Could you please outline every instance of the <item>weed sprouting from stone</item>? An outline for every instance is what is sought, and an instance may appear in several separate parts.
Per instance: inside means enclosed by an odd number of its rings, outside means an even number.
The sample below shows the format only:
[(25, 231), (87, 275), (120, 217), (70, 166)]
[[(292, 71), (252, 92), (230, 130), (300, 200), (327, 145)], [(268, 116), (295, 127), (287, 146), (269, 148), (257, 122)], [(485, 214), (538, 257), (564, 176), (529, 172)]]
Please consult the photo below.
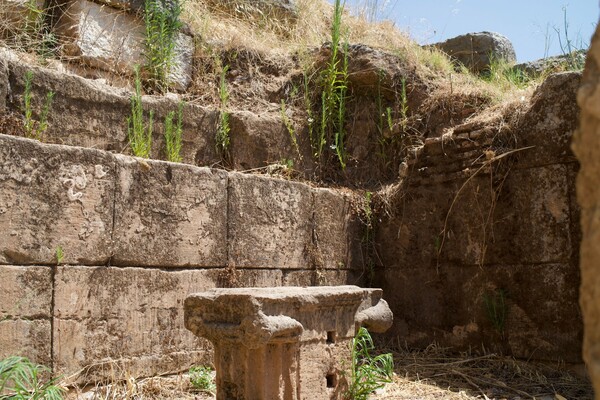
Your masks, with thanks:
[(484, 293), (483, 297), (486, 314), (495, 331), (502, 336), (504, 337), (506, 320), (508, 312), (508, 306), (506, 302), (507, 292), (501, 288), (492, 292), (488, 292)]
[(179, 20), (182, 8), (180, 0), (145, 0), (144, 14), (145, 28), (146, 26), (145, 57), (146, 61), (145, 68), (150, 76), (150, 85), (156, 90), (161, 93), (165, 92), (168, 88), (169, 84), (169, 75), (174, 63), (176, 36), (182, 24)]
[(55, 253), (57, 265), (61, 265), (64, 259), (64, 251), (62, 247), (63, 246), (57, 246)]
[(183, 127), (183, 109), (184, 103), (180, 102), (178, 106), (177, 117), (177, 124), (174, 123), (175, 114), (174, 110), (168, 113), (165, 119), (165, 128), (164, 135), (166, 147), (166, 157), (168, 161), (175, 162), (182, 162), (181, 152)]
[(152, 140), (153, 126), (153, 122), (154, 112), (150, 111), (147, 128), (145, 127), (142, 103), (140, 71), (139, 66), (135, 66), (135, 94), (130, 98), (131, 108), (131, 116), (127, 118), (128, 138), (131, 149), (134, 155), (138, 157), (146, 158), (150, 158)]
[(54, 92), (51, 91), (47, 92), (45, 101), (42, 107), (38, 122), (33, 117), (32, 94), (32, 88), (31, 88), (33, 77), (33, 73), (30, 71), (26, 71), (24, 79), (24, 85), (23, 104), (24, 110), (23, 110), (25, 118), (24, 121), (24, 125), (26, 137), (38, 140), (41, 140), (43, 135), (48, 127), (48, 118), (54, 96)]
[(373, 341), (367, 329), (362, 326), (352, 342), (352, 367), (351, 371), (352, 375), (347, 392), (345, 394), (345, 399), (362, 400), (366, 400), (372, 392), (379, 388), (383, 387), (386, 383), (391, 382), (393, 375), (393, 357), (391, 353), (381, 354), (377, 356), (371, 355), (371, 351), (375, 348)]
[(217, 128), (216, 136), (215, 136), (217, 152), (222, 155), (227, 152), (230, 144), (230, 115), (227, 109), (229, 98), (229, 92), (227, 87), (226, 76), (229, 66), (226, 66), (221, 69), (219, 88), (220, 108), (219, 115), (219, 120)]
[(216, 387), (213, 376), (213, 371), (210, 367), (206, 366), (192, 366), (189, 371), (189, 378), (191, 386), (196, 390), (201, 391), (213, 393), (216, 391)]

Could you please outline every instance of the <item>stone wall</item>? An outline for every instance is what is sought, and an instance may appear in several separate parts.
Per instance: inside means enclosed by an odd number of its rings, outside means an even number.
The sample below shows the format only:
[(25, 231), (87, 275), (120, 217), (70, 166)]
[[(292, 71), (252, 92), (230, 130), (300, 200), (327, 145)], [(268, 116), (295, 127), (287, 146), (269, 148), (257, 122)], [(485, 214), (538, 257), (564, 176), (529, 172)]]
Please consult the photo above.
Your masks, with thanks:
[(117, 371), (143, 376), (183, 370), (196, 363), (210, 361), (210, 348), (183, 328), (183, 301), (188, 294), (215, 287), (304, 285), (356, 283), (361, 275), (360, 264), (351, 251), (359, 222), (354, 212), (352, 195), (270, 177), (242, 174), (181, 164), (138, 159), (94, 149), (44, 144), (32, 140), (0, 135), (0, 279), (2, 285), (0, 307), (0, 357), (21, 354), (53, 367), (57, 374), (80, 374), (80, 380), (89, 381), (109, 377)]
[(592, 38), (592, 42), (588, 55), (581, 88), (578, 94), (578, 102), (582, 110), (581, 115), (580, 126), (574, 142), (574, 149), (581, 163), (581, 170), (577, 179), (577, 191), (578, 199), (581, 205), (581, 223), (583, 234), (581, 249), (581, 275), (582, 281), (580, 299), (585, 325), (583, 353), (596, 393), (600, 393), (600, 293), (598, 289), (600, 285), (600, 221), (598, 214), (600, 203), (600, 54), (600, 27)]
[(424, 147), (404, 171), (404, 179), (398, 187), (379, 195), (392, 205), (382, 211), (376, 234), (377, 253), (381, 260), (375, 285), (384, 289), (384, 297), (390, 304), (396, 318), (391, 334), (410, 346), (426, 346), (434, 341), (444, 346), (498, 351), (526, 359), (581, 361), (582, 320), (577, 302), (579, 285), (578, 251), (580, 239), (579, 210), (575, 198), (575, 181), (578, 165), (569, 147), (570, 138), (577, 124), (578, 112), (575, 96), (580, 80), (578, 72), (551, 75), (537, 90), (530, 103), (508, 110), (501, 118), (457, 126), (451, 135), (428, 139)]

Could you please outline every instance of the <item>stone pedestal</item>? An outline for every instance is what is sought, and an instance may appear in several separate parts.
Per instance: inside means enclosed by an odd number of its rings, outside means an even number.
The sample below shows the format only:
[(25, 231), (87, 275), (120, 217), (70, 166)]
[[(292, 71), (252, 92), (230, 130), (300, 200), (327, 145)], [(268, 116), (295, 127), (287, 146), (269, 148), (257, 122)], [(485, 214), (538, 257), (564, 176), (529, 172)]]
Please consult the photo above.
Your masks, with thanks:
[(372, 332), (383, 332), (391, 326), (393, 316), (379, 289), (364, 289), (354, 286), (332, 287), (297, 287), (218, 289), (189, 296), (185, 302), (185, 326), (195, 334), (210, 340), (215, 348), (215, 365), (217, 373), (217, 399), (241, 399), (250, 400), (283, 399), (287, 400), (339, 398), (346, 387), (346, 377), (350, 377), (352, 339), (360, 326), (364, 326)]

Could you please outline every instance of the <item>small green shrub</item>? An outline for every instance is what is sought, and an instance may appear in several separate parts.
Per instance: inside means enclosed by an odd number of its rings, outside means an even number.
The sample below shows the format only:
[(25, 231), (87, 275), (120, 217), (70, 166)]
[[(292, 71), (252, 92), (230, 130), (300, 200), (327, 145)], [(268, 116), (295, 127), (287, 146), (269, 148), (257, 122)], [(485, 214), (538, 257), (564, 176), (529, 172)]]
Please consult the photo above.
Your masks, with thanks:
[(220, 107), (219, 120), (217, 128), (216, 136), (215, 136), (217, 152), (223, 155), (227, 152), (230, 144), (230, 115), (227, 109), (229, 98), (229, 92), (227, 87), (226, 76), (229, 66), (225, 66), (221, 71), (220, 78), (219, 89)]
[(492, 292), (487, 292), (483, 294), (484, 305), (488, 319), (497, 333), (504, 336), (506, 320), (508, 312), (508, 307), (506, 300), (507, 295), (505, 290), (499, 289)]
[(62, 264), (62, 263), (64, 259), (64, 251), (62, 247), (62, 246), (58, 245), (55, 251), (56, 260), (57, 264), (58, 265)]
[(180, 154), (182, 145), (183, 121), (183, 109), (184, 103), (180, 102), (178, 106), (177, 117), (177, 123), (174, 125), (175, 112), (173, 111), (168, 113), (165, 119), (165, 129), (164, 134), (166, 146), (166, 156), (168, 161), (177, 162), (181, 162), (182, 158)]
[(131, 108), (131, 116), (127, 120), (128, 136), (129, 144), (134, 155), (138, 157), (146, 158), (150, 158), (153, 130), (153, 124), (154, 112), (150, 111), (147, 128), (145, 125), (144, 120), (142, 101), (141, 86), (140, 71), (139, 66), (135, 66), (135, 94), (130, 98)]
[(371, 393), (377, 389), (383, 387), (386, 383), (391, 382), (393, 375), (393, 357), (391, 353), (381, 354), (377, 356), (373, 356), (369, 353), (375, 348), (371, 336), (366, 328), (361, 327), (352, 344), (352, 375), (347, 392), (345, 394), (346, 399), (353, 400), (366, 400)]
[(25, 400), (58, 400), (63, 399), (64, 389), (56, 384), (56, 379), (52, 379), (48, 381), (42, 380), (42, 375), (51, 373), (50, 369), (44, 366), (34, 364), (27, 358), (16, 356), (11, 356), (0, 361), (0, 398), (4, 399)]
[(145, 0), (144, 17), (146, 30), (145, 53), (146, 62), (145, 67), (150, 76), (149, 82), (152, 87), (159, 92), (163, 93), (168, 89), (169, 83), (169, 75), (174, 62), (175, 50), (175, 42), (177, 33), (182, 25), (179, 19), (182, 9), (180, 0)]
[(25, 115), (24, 124), (26, 137), (38, 140), (42, 140), (43, 135), (48, 127), (48, 116), (50, 112), (52, 102), (55, 94), (51, 91), (47, 92), (46, 98), (39, 116), (39, 120), (37, 122), (33, 117), (32, 95), (31, 88), (33, 78), (33, 74), (30, 70), (25, 73), (24, 85), (25, 84), (23, 97), (24, 117)]
[(204, 391), (214, 393), (216, 389), (212, 373), (212, 368), (205, 366), (195, 366), (190, 368), (189, 373), (189, 377), (190, 383), (195, 390)]

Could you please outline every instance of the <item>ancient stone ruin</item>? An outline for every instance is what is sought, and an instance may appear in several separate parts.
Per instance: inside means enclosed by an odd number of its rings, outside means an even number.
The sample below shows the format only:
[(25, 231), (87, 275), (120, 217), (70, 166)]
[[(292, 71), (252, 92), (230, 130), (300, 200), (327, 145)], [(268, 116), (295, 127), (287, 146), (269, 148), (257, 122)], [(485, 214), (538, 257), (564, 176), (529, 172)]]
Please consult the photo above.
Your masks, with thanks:
[[(53, 39), (51, 49), (22, 47), (23, 38), (36, 35), (25, 22), (34, 4), (0, 0), (0, 75), (0, 358), (20, 354), (48, 367), (71, 387), (182, 373), (195, 365), (216, 365), (219, 390), (243, 393), (257, 389), (262, 397), (316, 398), (340, 395), (345, 381), (341, 373), (356, 326), (369, 325), (378, 343), (395, 348), (425, 349), (432, 344), (455, 351), (504, 355), (530, 361), (581, 367), (585, 361), (599, 389), (595, 221), (598, 105), (598, 33), (584, 72), (570, 70), (534, 77), (526, 88), (502, 88), (457, 66), (461, 50), (446, 49), (453, 61), (431, 47), (421, 48), (401, 35), (388, 47), (356, 35), (342, 48), (347, 103), (342, 120), (323, 130), (323, 76), (333, 61), (328, 25), (316, 40), (310, 35), (332, 10), (327, 6), (318, 12), (301, 8), (301, 1), (191, 2), (173, 42), (176, 57), (164, 95), (141, 72), (140, 107), (145, 130), (153, 115), (148, 158), (135, 157), (130, 143), (136, 67), (144, 63), (146, 29), (141, 1), (72, 0), (46, 10), (42, 33)], [(499, 48), (508, 59), (514, 55), (508, 42), (496, 35), (467, 35), (468, 60), (490, 64), (487, 50), (473, 53), (476, 43)], [(178, 162), (167, 161), (167, 130), (180, 109), (181, 141)], [(266, 385), (246, 385), (246, 369), (226, 369), (233, 358), (237, 364), (258, 363), (262, 369), (253, 370)], [(376, 27), (377, 40), (393, 31), (385, 25)], [(53, 97), (44, 126), (44, 98)], [(303, 381), (317, 382), (305, 397)], [(27, 131), (27, 126), (41, 129), (39, 136)], [(298, 50), (299, 37), (311, 43)], [(193, 10), (207, 18), (193, 19)], [(559, 59), (551, 68), (564, 68)]]
[(381, 299), (382, 291), (375, 289), (362, 289), (355, 286), (337, 286), (333, 287), (298, 287), (274, 288), (217, 289), (189, 296), (185, 302), (185, 326), (198, 336), (209, 339), (214, 346), (217, 388), (217, 399), (270, 399), (341, 398), (347, 385), (347, 380), (351, 375), (350, 366), (352, 342), (358, 327), (365, 326), (372, 332), (383, 333), (391, 326), (393, 317), (385, 300)]

